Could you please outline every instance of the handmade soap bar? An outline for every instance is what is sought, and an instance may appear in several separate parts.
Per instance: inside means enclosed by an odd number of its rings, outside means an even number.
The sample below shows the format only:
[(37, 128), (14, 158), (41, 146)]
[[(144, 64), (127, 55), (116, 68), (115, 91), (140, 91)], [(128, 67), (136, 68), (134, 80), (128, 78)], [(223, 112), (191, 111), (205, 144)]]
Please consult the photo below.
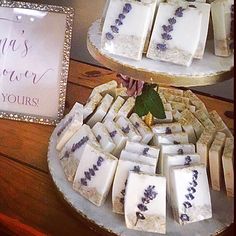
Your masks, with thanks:
[(234, 155), (234, 139), (232, 138), (226, 138), (225, 145), (222, 158), (224, 175), (225, 184), (226, 188), (227, 196), (232, 197), (234, 197), (234, 165), (233, 161)]
[(110, 136), (110, 135), (104, 124), (103, 124), (99, 122), (93, 126), (92, 130), (95, 135), (97, 140), (103, 149), (103, 150), (107, 152), (112, 153), (116, 146), (111, 137)]
[(89, 115), (91, 115), (99, 104), (103, 97), (102, 98), (101, 94), (97, 93), (95, 94), (91, 97), (88, 100), (84, 107), (83, 116), (84, 121)]
[(154, 166), (155, 170), (157, 165), (158, 159), (158, 157), (154, 157), (146, 155), (134, 153), (126, 151), (127, 150), (122, 150), (121, 154), (120, 155), (120, 160), (128, 160), (130, 161), (142, 163), (148, 165)]
[(104, 124), (110, 135), (112, 139), (116, 146), (112, 153), (114, 155), (118, 158), (121, 152), (124, 148), (127, 140), (128, 140), (128, 136), (122, 132), (122, 131), (115, 122), (107, 120), (107, 121), (104, 122)]
[(101, 122), (102, 120), (105, 116), (113, 101), (113, 97), (111, 95), (107, 94), (106, 94), (104, 98), (102, 99), (101, 103), (97, 108), (95, 112), (90, 118), (87, 122), (87, 124), (91, 127), (93, 127), (97, 122)]
[(137, 153), (137, 154), (150, 156), (156, 158), (160, 157), (159, 156), (160, 149), (159, 148), (155, 146), (151, 146), (139, 143), (128, 141), (127, 142), (125, 148), (126, 151), (133, 153)]
[(209, 159), (210, 173), (212, 189), (215, 190), (220, 191), (221, 187), (222, 177), (222, 155), (225, 142), (226, 136), (225, 134), (221, 132), (217, 132), (214, 140), (210, 148), (209, 153)]
[(169, 103), (165, 103), (164, 105), (163, 103), (164, 109), (164, 111), (172, 111), (173, 110), (171, 104)]
[(154, 175), (150, 175), (142, 173), (137, 173), (130, 171), (127, 183), (125, 198), (125, 218), (126, 226), (130, 229), (165, 234), (166, 232), (166, 181), (165, 177), (158, 176)]
[(180, 124), (181, 123), (174, 122), (176, 123), (162, 124), (157, 124), (153, 126), (152, 125), (152, 130), (154, 134), (168, 134), (182, 132), (182, 128)]
[(155, 174), (155, 166), (145, 165), (137, 162), (133, 162), (125, 160), (119, 160), (114, 180), (112, 190), (112, 198), (113, 212), (120, 214), (124, 214), (124, 200), (128, 175), (130, 170), (138, 173), (141, 172), (151, 174)]
[(118, 96), (115, 101), (110, 108), (107, 114), (104, 118), (103, 120), (105, 121), (106, 120), (114, 120), (123, 104), (124, 104), (125, 100), (126, 99), (121, 98), (123, 97)]
[[(194, 129), (192, 124), (184, 119), (179, 118), (181, 119), (178, 120), (178, 122), (181, 124), (183, 131), (187, 133), (188, 135), (189, 143), (191, 143), (195, 144), (197, 140)], [(180, 117), (181, 117), (181, 115), (180, 113)]]
[(206, 171), (206, 167), (203, 165), (192, 165), (188, 167), (184, 166), (180, 167), (172, 167), (170, 170), (170, 180), (171, 202), (174, 217), (177, 222), (182, 225), (207, 219), (212, 218), (212, 211), (210, 194), (208, 180)]
[(151, 18), (153, 17), (153, 11), (155, 11), (155, 5), (156, 0), (143, 0), (139, 1), (131, 0), (127, 1), (121, 0), (111, 0), (108, 8), (102, 32), (102, 39), (101, 41), (102, 49), (116, 55), (122, 56), (137, 60), (141, 60), (146, 38), (149, 30)]
[(121, 108), (120, 109), (117, 115), (117, 118), (121, 117), (119, 116), (127, 117), (129, 116), (133, 109), (135, 104), (135, 99), (133, 97), (129, 97), (125, 102)]
[(133, 125), (128, 118), (124, 117), (119, 117), (117, 121), (118, 122), (116, 122), (123, 132), (127, 135), (129, 140), (132, 141), (137, 142), (141, 141), (142, 137), (134, 127)]
[(196, 144), (197, 153), (200, 155), (201, 159), (201, 163), (208, 167), (209, 163), (209, 150), (214, 139), (215, 135), (215, 131), (213, 130), (204, 130), (204, 131), (201, 135)]
[(65, 117), (61, 122), (58, 128), (57, 135), (58, 139), (57, 140), (57, 144), (56, 148), (59, 152), (63, 148), (66, 143), (83, 124), (83, 105), (82, 105), (79, 103), (75, 103), (75, 104), (71, 110)]
[(73, 184), (73, 189), (78, 192), (88, 200), (97, 206), (101, 206), (105, 201), (111, 186), (114, 176), (118, 162), (117, 158), (110, 154), (104, 152), (92, 145), (86, 144), (85, 148), (81, 154), (81, 160), (76, 173)]
[(165, 91), (163, 92), (164, 96), (168, 102), (170, 101), (184, 103), (185, 105), (189, 105), (189, 98), (183, 97), (183, 94), (180, 96), (172, 94), (168, 92)]
[(210, 118), (216, 127), (217, 131), (219, 131), (225, 133), (227, 137), (231, 137), (232, 138), (233, 136), (231, 132), (222, 119), (219, 115), (215, 110), (214, 110), (210, 112), (209, 115)]
[(159, 119), (154, 117), (154, 124), (159, 123), (169, 123), (173, 122), (173, 118), (172, 111), (165, 111), (165, 116), (167, 117), (163, 119)]
[(188, 141), (188, 137), (187, 133), (183, 132), (178, 132), (180, 133), (164, 134), (155, 134), (153, 140), (153, 144), (157, 146), (161, 145), (162, 144), (186, 144), (190, 141)]
[(195, 152), (195, 145), (193, 144), (162, 144), (161, 147), (160, 155), (158, 165), (158, 173), (163, 174), (163, 160), (168, 154), (171, 155), (179, 155), (190, 154), (194, 154)]
[(204, 127), (208, 129), (212, 129), (214, 130), (216, 128), (212, 121), (210, 119), (208, 115), (208, 113), (207, 115), (204, 111), (200, 110), (197, 110), (194, 114), (197, 119), (202, 123)]
[(141, 135), (142, 137), (141, 143), (148, 144), (152, 138), (154, 134), (153, 133), (151, 130), (144, 122), (136, 113), (134, 113), (129, 117), (131, 118), (129, 118), (131, 122)]
[(104, 96), (105, 95), (110, 91), (116, 88), (117, 88), (117, 82), (114, 80), (108, 82), (95, 87), (91, 93), (90, 96), (90, 98), (94, 96), (94, 95), (98, 93)]
[(160, 94), (164, 94), (165, 95), (166, 93), (171, 94), (176, 96), (180, 96), (182, 97), (184, 92), (182, 91), (184, 90), (174, 88), (160, 87), (159, 86), (158, 91)]
[(198, 9), (190, 7), (185, 8), (180, 6), (166, 3), (160, 3), (153, 29), (151, 38), (147, 54), (147, 57), (156, 60), (156, 59), (182, 65), (189, 66), (191, 65), (194, 56), (197, 49), (200, 38), (202, 17), (202, 13)]
[(69, 181), (73, 181), (74, 176), (77, 168), (80, 161), (81, 153), (82, 153), (86, 143), (93, 143), (94, 146), (100, 147), (100, 146), (95, 137), (89, 126), (84, 124), (72, 137), (66, 144), (62, 150), (59, 154), (59, 158), (62, 166), (64, 170), (65, 174)]
[(174, 167), (175, 166), (188, 166), (194, 164), (200, 164), (200, 156), (197, 154), (186, 154), (182, 155), (166, 155), (166, 156), (163, 160), (163, 175), (166, 176), (167, 182), (167, 195), (169, 200), (171, 195), (170, 188), (170, 177), (169, 172), (170, 168)]
[(215, 1), (211, 3), (211, 12), (213, 25), (214, 37), (215, 55), (225, 57), (231, 55), (233, 47), (234, 31), (234, 1), (232, 0), (215, 0)]

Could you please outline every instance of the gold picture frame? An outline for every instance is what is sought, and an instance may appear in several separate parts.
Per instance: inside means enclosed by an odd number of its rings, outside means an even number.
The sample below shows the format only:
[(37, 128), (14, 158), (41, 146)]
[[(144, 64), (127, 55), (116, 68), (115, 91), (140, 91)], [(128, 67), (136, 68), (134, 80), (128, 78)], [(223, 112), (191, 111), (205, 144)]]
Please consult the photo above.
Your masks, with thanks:
[[(39, 4), (24, 2), (0, 1), (0, 52), (0, 118), (50, 125), (55, 125), (60, 121), (63, 116), (65, 105), (67, 81), (69, 70), (70, 53), (72, 33), (72, 28), (74, 12), (73, 8), (69, 7)], [(16, 51), (21, 46), (16, 46), (18, 37), (14, 35), (14, 30), (21, 32), (18, 40), (22, 40), (23, 34), (27, 34), (31, 41), (31, 45), (24, 48), (24, 55), (20, 54), (16, 55)], [(51, 66), (42, 76), (36, 79), (37, 74), (24, 68), (26, 65), (37, 70), (42, 67)], [(26, 94), (32, 95), (37, 94), (40, 98), (34, 98), (24, 94), (24, 88)], [(25, 39), (20, 45), (28, 43), (29, 39)], [(32, 53), (26, 60), (25, 55), (31, 51)], [(7, 55), (7, 51), (11, 47), (11, 56)], [(17, 60), (17, 56), (22, 58), (22, 64)], [(37, 35), (41, 35), (42, 32), (42, 39), (38, 39)], [(8, 69), (8, 61), (10, 66), (15, 68)], [(14, 91), (18, 91), (18, 95), (14, 94)], [(17, 69), (22, 72), (18, 74)], [(7, 36), (4, 35), (4, 28)], [(43, 28), (43, 32), (38, 31)], [(11, 34), (8, 39), (9, 31)], [(55, 63), (53, 57), (55, 54)], [(41, 49), (45, 46), (45, 50)]]

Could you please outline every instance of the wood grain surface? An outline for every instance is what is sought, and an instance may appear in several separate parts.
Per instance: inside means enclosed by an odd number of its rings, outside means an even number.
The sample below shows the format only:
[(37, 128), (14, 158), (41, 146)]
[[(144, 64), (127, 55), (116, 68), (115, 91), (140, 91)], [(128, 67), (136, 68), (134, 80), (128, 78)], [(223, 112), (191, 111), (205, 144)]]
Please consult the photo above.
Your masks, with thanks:
[[(90, 236), (95, 236), (106, 235), (102, 232), (97, 232), (96, 226), (91, 225), (82, 218), (74, 213), (60, 197), (52, 181), (48, 171), (47, 162), (48, 141), (54, 127), (6, 120), (0, 120), (0, 235), (64, 235), (69, 236), (73, 235)], [(76, 101), (85, 103), (92, 89), (98, 85), (116, 78), (116, 74), (106, 69), (74, 61), (71, 61), (67, 92), (66, 107), (65, 113), (67, 113)], [(199, 95), (206, 105), (209, 110), (215, 110), (220, 114), (227, 125), (233, 132), (233, 119), (228, 118), (224, 115), (225, 111), (233, 111), (233, 103), (206, 96)], [(233, 234), (233, 225), (227, 230), (220, 235), (224, 236)]]

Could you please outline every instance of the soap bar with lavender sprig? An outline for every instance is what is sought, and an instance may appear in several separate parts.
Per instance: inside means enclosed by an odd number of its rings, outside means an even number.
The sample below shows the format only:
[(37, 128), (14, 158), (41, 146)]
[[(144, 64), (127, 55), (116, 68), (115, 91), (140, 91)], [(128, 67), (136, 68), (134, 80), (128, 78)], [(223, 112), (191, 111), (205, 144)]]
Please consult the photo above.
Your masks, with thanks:
[(132, 141), (137, 142), (141, 141), (142, 137), (137, 130), (133, 125), (128, 118), (124, 117), (122, 117), (122, 116), (118, 118), (116, 122), (123, 132), (127, 135), (129, 140)]
[(212, 218), (212, 213), (211, 200), (208, 180), (205, 166), (201, 164), (195, 164), (190, 166), (182, 166), (172, 167), (170, 170), (170, 182), (171, 200), (171, 204), (174, 218), (179, 224), (184, 225), (190, 223)]
[(131, 0), (127, 1), (123, 0), (111, 0), (107, 10), (105, 21), (103, 27), (101, 41), (102, 49), (110, 53), (117, 55), (122, 56), (136, 60), (141, 60), (146, 38), (150, 27), (150, 22), (156, 7), (156, 0), (139, 0), (141, 1)]
[(181, 65), (190, 66), (192, 62), (194, 56), (197, 49), (200, 38), (201, 27), (202, 17), (202, 13), (198, 10), (194, 8), (188, 7), (186, 8), (179, 6), (166, 3), (160, 3), (153, 29), (148, 51), (147, 53), (147, 57), (156, 60), (160, 60), (170, 62)]
[(126, 188), (125, 199), (125, 220), (127, 228), (142, 231), (157, 233), (166, 234), (166, 178), (164, 177), (149, 174), (141, 173), (137, 173), (133, 171), (130, 171), (129, 174)]
[(58, 139), (57, 140), (57, 144), (56, 149), (59, 151), (61, 151), (64, 146), (67, 142), (74, 134), (83, 124), (83, 111), (84, 113), (83, 105), (79, 103), (75, 103), (75, 104), (71, 110), (64, 118), (58, 126), (58, 130), (57, 135)]
[(96, 137), (97, 140), (105, 152), (112, 153), (116, 146), (111, 137), (110, 136), (110, 135), (104, 124), (100, 122), (98, 122), (93, 126), (92, 131)]
[(118, 161), (117, 158), (110, 154), (106, 153), (92, 144), (86, 144), (84, 149), (81, 155), (81, 159), (79, 165), (77, 169), (73, 183), (73, 189), (78, 192), (84, 197), (91, 202), (97, 206), (101, 206), (105, 201), (109, 191), (112, 184)]
[(81, 155), (85, 146), (85, 144), (89, 143), (93, 143), (94, 146), (100, 147), (100, 145), (97, 141), (96, 137), (95, 136), (88, 125), (84, 124), (72, 137), (66, 144), (58, 156), (59, 156), (60, 162), (64, 170), (64, 172), (66, 176), (69, 181), (73, 181), (74, 176), (77, 168), (79, 164)]
[(154, 134), (168, 134), (182, 132), (182, 128), (180, 124), (181, 123), (176, 122), (175, 123), (163, 124), (157, 124), (152, 126), (152, 130)]
[(114, 180), (112, 190), (112, 198), (113, 212), (120, 214), (124, 214), (124, 204), (125, 192), (129, 171), (133, 171), (138, 173), (141, 172), (151, 174), (155, 174), (155, 167), (153, 166), (143, 164), (138, 162), (134, 162), (126, 160), (119, 160)]
[(234, 44), (234, 1), (232, 0), (215, 0), (215, 1), (211, 3), (211, 13), (213, 25), (214, 39), (214, 41), (215, 55), (219, 56), (226, 57), (230, 56), (233, 50)]

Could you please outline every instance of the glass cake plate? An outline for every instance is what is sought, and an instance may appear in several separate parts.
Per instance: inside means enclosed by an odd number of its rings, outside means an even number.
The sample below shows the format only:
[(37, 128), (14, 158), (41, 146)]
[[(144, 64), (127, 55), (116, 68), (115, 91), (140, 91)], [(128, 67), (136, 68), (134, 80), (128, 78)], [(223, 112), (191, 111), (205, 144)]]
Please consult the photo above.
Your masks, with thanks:
[[(161, 234), (141, 232), (140, 231), (130, 230), (126, 228), (125, 223), (124, 216), (116, 214), (112, 212), (111, 194), (109, 194), (108, 198), (103, 206), (97, 207), (88, 201), (72, 189), (72, 184), (67, 181), (60, 163), (56, 149), (58, 126), (57, 126), (51, 136), (48, 151), (48, 167), (54, 183), (57, 189), (61, 194), (66, 202), (81, 216), (90, 222), (93, 226), (99, 230), (104, 230), (109, 234), (123, 236), (156, 236)], [(213, 218), (208, 220), (201, 221), (183, 226), (174, 221), (171, 210), (169, 205), (167, 203), (167, 230), (166, 235), (171, 236), (203, 236), (216, 235), (225, 230), (234, 220), (234, 202), (233, 198), (228, 198), (225, 191), (218, 192), (216, 191), (211, 191)]]
[(208, 41), (203, 59), (200, 60), (194, 59), (192, 65), (189, 67), (182, 66), (160, 61), (156, 61), (149, 59), (144, 56), (141, 61), (137, 61), (130, 59), (114, 55), (106, 52), (101, 49), (100, 19), (93, 23), (89, 29), (87, 39), (87, 46), (90, 53), (98, 62), (114, 71), (130, 76), (134, 78), (143, 80), (147, 82), (156, 83), (161, 85), (181, 87), (200, 86), (209, 85), (233, 78), (234, 57), (232, 56), (224, 58), (215, 56), (213, 46), (214, 48), (213, 41)]

